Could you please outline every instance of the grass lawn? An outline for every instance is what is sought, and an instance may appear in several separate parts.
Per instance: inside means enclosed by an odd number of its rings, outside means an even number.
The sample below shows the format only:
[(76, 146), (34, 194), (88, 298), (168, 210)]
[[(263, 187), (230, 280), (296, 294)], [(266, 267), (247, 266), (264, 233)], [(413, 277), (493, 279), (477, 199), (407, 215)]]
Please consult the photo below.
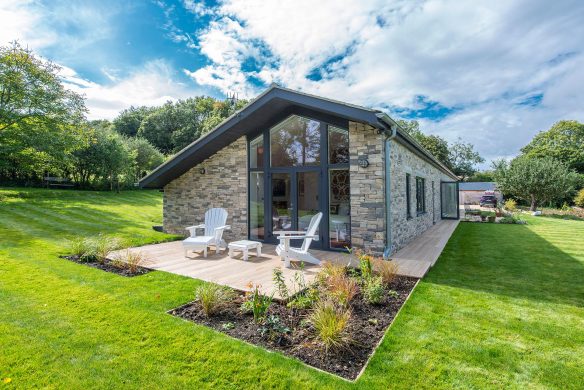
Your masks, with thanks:
[(192, 300), (196, 280), (157, 271), (130, 279), (61, 259), (67, 240), (77, 235), (90, 236), (101, 232), (121, 237), (129, 246), (167, 240), (173, 237), (153, 231), (150, 226), (161, 223), (161, 193), (152, 191), (126, 192), (122, 194), (51, 190), (0, 189), (0, 387), (99, 388), (259, 388), (504, 388), (584, 388), (584, 221), (527, 217), (529, 225), (460, 224), (435, 267), (417, 287), (362, 376), (355, 384), (310, 368), (294, 360), (246, 344), (219, 333), (166, 314), (167, 310)]

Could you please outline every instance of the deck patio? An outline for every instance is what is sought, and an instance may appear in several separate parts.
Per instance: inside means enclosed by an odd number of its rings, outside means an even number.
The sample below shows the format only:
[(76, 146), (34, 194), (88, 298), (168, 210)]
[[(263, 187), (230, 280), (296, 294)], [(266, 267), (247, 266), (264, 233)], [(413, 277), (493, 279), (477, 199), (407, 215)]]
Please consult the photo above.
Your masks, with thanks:
[[(128, 249), (144, 254), (148, 260), (147, 267), (158, 270), (216, 283), (244, 291), (248, 291), (250, 283), (262, 285), (262, 290), (269, 294), (273, 292), (275, 297), (279, 298), (272, 279), (274, 268), (281, 267), (287, 283), (291, 288), (292, 281), (296, 272), (300, 272), (299, 263), (293, 261), (290, 269), (284, 267), (280, 257), (276, 254), (274, 245), (264, 244), (262, 248), (262, 257), (257, 258), (254, 251), (250, 251), (249, 261), (244, 261), (239, 251), (233, 258), (229, 258), (227, 249), (216, 255), (214, 250), (210, 250), (207, 258), (203, 257), (202, 253), (189, 252), (189, 257), (185, 258), (181, 241), (171, 242), (144, 246)], [(429, 229), (412, 242), (391, 257), (398, 263), (398, 274), (420, 278), (424, 276), (436, 261), (459, 221), (449, 220), (443, 220)], [(345, 253), (317, 250), (311, 250), (312, 254), (323, 262), (327, 261), (347, 265), (356, 266), (357, 262)], [(306, 283), (312, 283), (321, 266), (306, 264), (303, 271)], [(114, 255), (124, 250), (111, 253)]]

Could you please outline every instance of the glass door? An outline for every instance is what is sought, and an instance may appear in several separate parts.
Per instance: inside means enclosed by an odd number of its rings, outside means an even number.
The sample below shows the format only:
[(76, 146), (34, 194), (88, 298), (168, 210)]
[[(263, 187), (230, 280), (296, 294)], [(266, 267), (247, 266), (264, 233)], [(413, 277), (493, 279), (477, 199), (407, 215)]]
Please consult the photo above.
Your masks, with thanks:
[(271, 178), (271, 207), (272, 231), (293, 230), (294, 221), (293, 219), (294, 205), (292, 201), (293, 195), (291, 173), (272, 173)]
[(458, 182), (441, 182), (441, 215), (442, 219), (459, 219), (459, 205)]

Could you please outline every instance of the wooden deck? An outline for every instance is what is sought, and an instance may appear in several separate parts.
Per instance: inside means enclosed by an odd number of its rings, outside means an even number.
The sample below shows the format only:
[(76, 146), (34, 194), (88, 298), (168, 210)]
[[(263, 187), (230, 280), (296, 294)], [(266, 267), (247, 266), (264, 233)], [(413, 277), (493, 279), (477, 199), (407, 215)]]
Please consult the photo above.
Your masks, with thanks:
[[(146, 256), (149, 268), (212, 282), (244, 291), (249, 291), (249, 284), (260, 284), (265, 292), (279, 298), (272, 280), (274, 268), (281, 267), (288, 286), (292, 287), (294, 276), (296, 272), (303, 272), (307, 284), (312, 283), (320, 267), (314, 265), (306, 264), (303, 271), (299, 270), (299, 264), (293, 261), (291, 269), (285, 268), (280, 258), (275, 252), (275, 245), (264, 244), (262, 248), (262, 258), (257, 258), (254, 251), (250, 251), (249, 260), (244, 262), (241, 252), (237, 252), (233, 259), (228, 256), (228, 251), (224, 250), (221, 254), (215, 254), (214, 250), (210, 250), (207, 258), (203, 257), (202, 253), (189, 252), (189, 257), (185, 259), (181, 241), (150, 245), (127, 249), (136, 252), (140, 252)], [(398, 274), (422, 278), (435, 262), (459, 221), (448, 221), (444, 220), (432, 227), (408, 245), (391, 257), (398, 263)], [(311, 250), (313, 254), (322, 261), (328, 261), (357, 267), (357, 261), (345, 253), (316, 250)], [(113, 258), (116, 254), (123, 251), (112, 252)]]

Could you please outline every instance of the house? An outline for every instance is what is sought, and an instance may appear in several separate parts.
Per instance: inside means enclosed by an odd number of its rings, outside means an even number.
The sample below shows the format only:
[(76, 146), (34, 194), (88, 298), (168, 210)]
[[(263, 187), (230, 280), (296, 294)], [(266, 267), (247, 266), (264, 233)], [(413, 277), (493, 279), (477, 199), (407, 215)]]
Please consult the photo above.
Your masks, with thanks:
[(303, 93), (273, 85), (246, 106), (227, 119), (210, 132), (185, 148), (140, 181), (141, 188), (163, 188), (163, 224), (165, 232), (185, 234), (185, 227), (200, 222), (209, 207), (222, 207), (228, 210), (231, 229), (224, 236), (227, 240), (248, 239), (271, 243), (277, 243), (273, 231), (305, 229), (312, 215), (321, 210), (324, 214), (318, 233), (320, 239), (312, 244), (316, 249), (343, 250), (347, 247), (359, 247), (375, 253), (388, 255), (406, 244), (443, 218), (458, 218), (457, 177), (404, 131), (387, 115), (379, 111)]
[(465, 205), (478, 205), (481, 197), (486, 191), (491, 192), (496, 196), (498, 202), (502, 202), (503, 198), (502, 194), (496, 187), (496, 183), (492, 182), (460, 182), (459, 185), (459, 194), (460, 198), (459, 203)]

